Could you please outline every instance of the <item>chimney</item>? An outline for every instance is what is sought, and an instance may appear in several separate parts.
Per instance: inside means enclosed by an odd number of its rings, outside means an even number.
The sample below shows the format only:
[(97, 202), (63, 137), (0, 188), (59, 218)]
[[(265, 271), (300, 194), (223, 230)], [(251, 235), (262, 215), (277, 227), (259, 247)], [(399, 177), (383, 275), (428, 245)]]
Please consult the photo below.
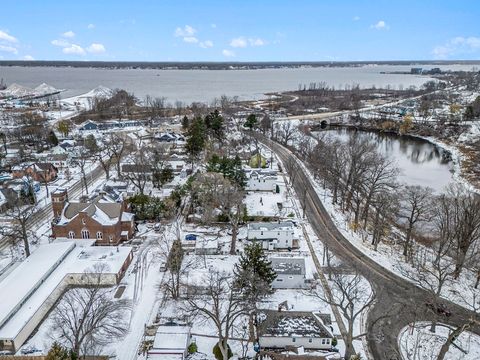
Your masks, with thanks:
[(52, 207), (54, 218), (59, 218), (61, 215), (66, 202), (68, 201), (68, 193), (66, 189), (62, 188), (58, 188), (53, 192), (51, 193)]

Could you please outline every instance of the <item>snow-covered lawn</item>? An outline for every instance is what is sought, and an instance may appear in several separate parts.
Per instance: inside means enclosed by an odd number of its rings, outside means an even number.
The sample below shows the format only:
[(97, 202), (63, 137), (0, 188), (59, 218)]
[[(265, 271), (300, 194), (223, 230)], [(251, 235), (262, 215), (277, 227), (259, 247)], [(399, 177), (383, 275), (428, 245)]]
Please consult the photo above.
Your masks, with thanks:
[[(441, 324), (437, 326), (435, 333), (430, 333), (430, 323), (418, 323), (413, 327), (409, 326), (403, 329), (399, 338), (399, 343), (403, 358), (406, 360), (436, 360), (442, 345), (443, 345), (451, 330), (449, 327)], [(445, 357), (445, 360), (478, 360), (480, 357), (480, 336), (474, 334), (467, 331), (459, 336), (450, 347)]]

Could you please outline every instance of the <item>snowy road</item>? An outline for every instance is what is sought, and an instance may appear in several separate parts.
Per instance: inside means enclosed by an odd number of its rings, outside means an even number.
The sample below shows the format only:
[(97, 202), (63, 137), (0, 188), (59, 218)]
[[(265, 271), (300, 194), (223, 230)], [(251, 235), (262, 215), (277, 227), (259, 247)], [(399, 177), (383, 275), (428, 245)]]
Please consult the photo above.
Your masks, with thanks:
[[(372, 283), (377, 293), (377, 301), (368, 316), (367, 324), (368, 334), (368, 344), (374, 359), (385, 360), (401, 359), (397, 338), (403, 327), (415, 321), (422, 320), (432, 320), (432, 315), (424, 304), (430, 299), (426, 292), (375, 261), (363, 253), (346, 239), (337, 228), (322, 203), (310, 179), (296, 157), (284, 147), (258, 134), (260, 141), (272, 149), (285, 165), (289, 162), (297, 164), (295, 171), (296, 175), (293, 185), (298, 194), (306, 191), (305, 206), (307, 216), (318, 237), (327, 243), (330, 249), (341, 259), (346, 263), (358, 269), (360, 273)], [(452, 312), (452, 316), (448, 320), (448, 324), (455, 325), (465, 323), (474, 314), (464, 308), (445, 300), (448, 307)], [(471, 330), (480, 335), (480, 327), (478, 326)], [(444, 317), (438, 316), (439, 321), (447, 321)]]

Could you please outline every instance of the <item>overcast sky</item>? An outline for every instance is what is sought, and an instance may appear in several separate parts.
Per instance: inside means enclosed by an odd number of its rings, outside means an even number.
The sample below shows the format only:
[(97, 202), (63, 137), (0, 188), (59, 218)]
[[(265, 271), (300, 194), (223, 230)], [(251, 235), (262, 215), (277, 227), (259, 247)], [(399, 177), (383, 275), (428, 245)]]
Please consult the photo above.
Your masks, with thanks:
[(42, 1), (30, 0), (14, 1), (0, 0), (0, 59), (74, 60), (197, 61), (328, 61), (375, 60), (480, 59), (480, 1), (476, 0), (328, 0), (255, 0), (230, 1), (226, 0), (169, 1), (123, 0)]

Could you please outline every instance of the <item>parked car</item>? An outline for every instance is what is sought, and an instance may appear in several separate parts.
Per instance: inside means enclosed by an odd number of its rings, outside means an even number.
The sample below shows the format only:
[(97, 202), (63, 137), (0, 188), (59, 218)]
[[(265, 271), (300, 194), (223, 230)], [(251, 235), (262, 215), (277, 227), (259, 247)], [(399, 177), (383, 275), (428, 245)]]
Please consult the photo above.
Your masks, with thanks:
[(28, 347), (21, 349), (21, 351), (20, 351), (22, 355), (26, 355), (33, 354), (37, 352), (41, 352), (41, 350), (37, 349), (34, 347)]
[(196, 241), (197, 239), (197, 235), (193, 234), (189, 234), (185, 235), (185, 240), (190, 241)]
[(447, 308), (445, 304), (441, 303), (440, 303), (436, 306), (432, 303), (431, 302), (427, 302), (425, 305), (434, 312), (435, 312), (439, 315), (443, 315), (447, 317), (449, 317), (452, 315), (451, 311)]

